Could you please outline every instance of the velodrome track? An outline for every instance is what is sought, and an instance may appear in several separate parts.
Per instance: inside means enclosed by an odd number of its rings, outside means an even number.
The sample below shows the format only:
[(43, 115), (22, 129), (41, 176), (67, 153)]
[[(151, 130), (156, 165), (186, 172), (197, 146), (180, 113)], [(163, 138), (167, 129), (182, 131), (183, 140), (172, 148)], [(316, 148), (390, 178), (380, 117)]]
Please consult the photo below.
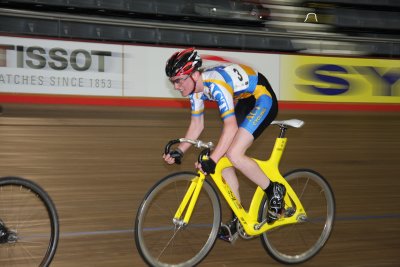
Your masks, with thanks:
[[(52, 265), (56, 267), (87, 266), (130, 266), (139, 267), (145, 265), (137, 253), (133, 237), (133, 225), (138, 205), (149, 187), (162, 177), (172, 172), (182, 170), (192, 170), (197, 155), (194, 150), (186, 155), (183, 165), (166, 166), (160, 157), (165, 143), (184, 134), (189, 118), (188, 109), (154, 108), (18, 105), (6, 104), (0, 116), (0, 176), (13, 175), (32, 179), (44, 187), (52, 197), (58, 209), (61, 226), (61, 235), (58, 249)], [(400, 267), (400, 117), (398, 112), (301, 111), (281, 110), (277, 119), (299, 118), (307, 122), (303, 128), (288, 130), (288, 146), (281, 165), (282, 172), (299, 167), (313, 168), (325, 176), (333, 188), (336, 196), (337, 218), (333, 233), (325, 248), (314, 258), (300, 266), (369, 267)], [(234, 246), (218, 240), (212, 252), (200, 265), (208, 267), (282, 266), (267, 255), (258, 239), (248, 240), (239, 240)], [(268, 157), (278, 130), (270, 127), (251, 150), (251, 155), (264, 159)], [(206, 112), (206, 130), (201, 139), (216, 141), (222, 125), (215, 109)], [(241, 180), (241, 192), (244, 204), (254, 185), (246, 180)]]

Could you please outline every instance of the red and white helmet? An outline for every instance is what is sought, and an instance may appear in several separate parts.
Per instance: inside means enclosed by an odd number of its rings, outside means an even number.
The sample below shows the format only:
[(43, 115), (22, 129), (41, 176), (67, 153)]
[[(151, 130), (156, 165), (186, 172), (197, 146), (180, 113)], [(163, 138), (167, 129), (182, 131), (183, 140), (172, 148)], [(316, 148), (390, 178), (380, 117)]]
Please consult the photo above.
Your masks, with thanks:
[(184, 50), (177, 52), (172, 55), (167, 62), (165, 70), (168, 77), (171, 77), (183, 75), (188, 75), (197, 70), (201, 67), (202, 63), (202, 59), (194, 49), (195, 48), (189, 48)]

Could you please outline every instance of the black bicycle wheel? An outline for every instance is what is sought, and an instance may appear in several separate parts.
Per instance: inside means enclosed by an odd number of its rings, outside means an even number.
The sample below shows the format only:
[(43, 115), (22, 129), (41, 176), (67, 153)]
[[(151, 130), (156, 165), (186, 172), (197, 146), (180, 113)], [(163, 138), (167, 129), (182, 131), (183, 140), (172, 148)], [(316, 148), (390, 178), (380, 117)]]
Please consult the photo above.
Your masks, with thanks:
[(177, 266), (181, 267), (185, 266), (195, 266), (205, 258), (215, 243), (221, 220), (221, 210), (219, 198), (215, 190), (207, 180), (205, 180), (191, 218), (187, 225), (182, 225), (173, 221), (175, 213), (193, 179), (197, 177), (195, 173), (187, 172), (180, 172), (168, 176), (161, 180), (148, 192), (140, 206), (137, 213), (135, 227), (135, 236), (136, 246), (144, 261), (151, 266)]
[(17, 177), (4, 177), (0, 179), (0, 230), (3, 234), (3, 238), (0, 238), (0, 266), (49, 266), (56, 252), (59, 236), (59, 224), (57, 212), (54, 203), (46, 192), (37, 184), (29, 180)]
[[(318, 173), (312, 170), (304, 169), (298, 169), (283, 175), (298, 196), (307, 213), (307, 217), (299, 218), (299, 222), (295, 224), (290, 224), (275, 228), (261, 235), (261, 240), (264, 247), (273, 258), (278, 261), (287, 264), (297, 264), (308, 260), (317, 254), (327, 242), (332, 231), (335, 217), (335, 201), (333, 192), (327, 181)], [(266, 217), (268, 206), (266, 202), (261, 208), (262, 219)]]

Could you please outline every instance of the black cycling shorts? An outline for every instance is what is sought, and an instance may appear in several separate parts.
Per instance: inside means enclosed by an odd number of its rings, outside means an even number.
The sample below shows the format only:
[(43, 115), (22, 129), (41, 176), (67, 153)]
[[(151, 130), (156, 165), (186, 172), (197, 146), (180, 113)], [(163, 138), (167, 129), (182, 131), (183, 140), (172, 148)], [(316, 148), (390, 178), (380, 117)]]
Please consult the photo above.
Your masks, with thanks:
[(276, 96), (272, 88), (267, 79), (263, 75), (258, 73), (257, 93), (246, 98), (239, 99), (235, 107), (235, 114), (238, 126), (244, 128), (248, 131), (253, 135), (254, 139), (257, 139), (260, 135), (270, 124), (276, 117), (278, 112), (278, 104)]

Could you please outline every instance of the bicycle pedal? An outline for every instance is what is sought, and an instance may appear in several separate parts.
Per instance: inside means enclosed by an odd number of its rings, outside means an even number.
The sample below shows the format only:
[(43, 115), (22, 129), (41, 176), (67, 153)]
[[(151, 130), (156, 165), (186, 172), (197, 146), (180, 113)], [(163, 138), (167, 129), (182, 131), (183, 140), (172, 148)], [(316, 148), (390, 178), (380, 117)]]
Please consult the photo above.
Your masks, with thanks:
[(278, 220), (285, 218), (285, 214), (283, 212), (281, 213), (277, 213), (270, 211), (268, 211), (267, 219), (267, 223), (270, 224), (271, 224)]
[(238, 239), (239, 235), (239, 234), (237, 231), (236, 233), (232, 235), (229, 237), (229, 241), (231, 245), (234, 245)]
[(234, 245), (234, 244), (238, 238), (240, 233), (236, 232), (232, 234), (231, 230), (227, 225), (222, 223), (221, 226), (221, 228), (224, 228), (227, 233), (228, 234), (220, 234), (219, 233), (218, 238), (226, 242), (228, 242), (232, 245)]
[(289, 208), (284, 210), (283, 215), (283, 217), (290, 217), (294, 215), (295, 211), (295, 209), (291, 207)]

